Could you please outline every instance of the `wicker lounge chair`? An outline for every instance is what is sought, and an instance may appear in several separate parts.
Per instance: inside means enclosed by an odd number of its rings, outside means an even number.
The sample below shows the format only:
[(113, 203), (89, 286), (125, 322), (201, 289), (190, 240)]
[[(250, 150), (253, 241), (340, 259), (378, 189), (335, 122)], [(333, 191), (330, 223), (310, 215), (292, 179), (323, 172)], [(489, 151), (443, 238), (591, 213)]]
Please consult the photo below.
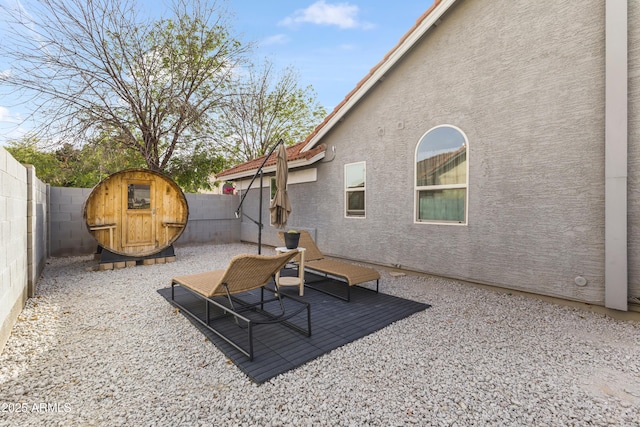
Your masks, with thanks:
[[(305, 248), (305, 272), (324, 276), (324, 279), (313, 281), (305, 280), (305, 286), (336, 297), (346, 301), (350, 301), (351, 294), (350, 290), (351, 286), (356, 286), (367, 282), (376, 281), (375, 293), (378, 293), (380, 274), (374, 269), (333, 259), (326, 258), (307, 231), (301, 229), (300, 234), (299, 246)], [(322, 283), (331, 279), (336, 279), (347, 284), (346, 296), (330, 292), (325, 289), (313, 286), (314, 283)], [(278, 234), (281, 240), (284, 241), (284, 232), (279, 232)], [(364, 289), (373, 290), (363, 286)], [(298, 259), (298, 255), (294, 260)]]
[[(307, 336), (311, 336), (310, 304), (298, 298), (278, 292), (277, 285), (272, 289), (264, 288), (282, 267), (295, 256), (297, 252), (290, 252), (273, 256), (244, 254), (233, 257), (226, 269), (174, 277), (171, 281), (171, 298), (173, 303), (215, 334), (253, 360), (253, 325), (281, 323)], [(180, 286), (203, 299), (205, 306), (204, 320), (175, 300), (175, 286)], [(232, 315), (236, 324), (246, 330), (248, 343), (244, 347), (228, 335), (237, 335), (237, 328), (228, 322), (218, 323), (219, 319)], [(306, 329), (287, 321), (306, 310), (307, 322)], [(253, 296), (252, 301), (242, 300), (238, 295), (254, 290), (260, 288), (260, 298)], [(275, 305), (279, 308), (277, 314), (267, 310), (267, 306)], [(294, 304), (285, 304), (284, 297), (293, 300)], [(217, 316), (211, 318), (211, 308)], [(265, 289), (268, 295), (265, 300)], [(229, 331), (230, 324), (233, 330)]]

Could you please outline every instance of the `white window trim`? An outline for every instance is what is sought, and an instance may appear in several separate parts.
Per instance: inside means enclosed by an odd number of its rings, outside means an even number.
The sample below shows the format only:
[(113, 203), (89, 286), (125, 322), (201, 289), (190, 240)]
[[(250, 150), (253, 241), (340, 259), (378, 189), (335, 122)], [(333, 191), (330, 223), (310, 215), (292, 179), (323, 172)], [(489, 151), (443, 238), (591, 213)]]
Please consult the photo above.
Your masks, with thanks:
[[(441, 225), (464, 226), (469, 226), (469, 220), (468, 212), (469, 204), (469, 182), (470, 178), (469, 171), (470, 158), (469, 141), (467, 135), (458, 126), (447, 124), (443, 124), (431, 128), (424, 133), (419, 139), (415, 147), (413, 160), (414, 168), (414, 175), (413, 179), (414, 189), (414, 205), (413, 210), (414, 224), (431, 225)], [(427, 134), (433, 130), (442, 127), (447, 127), (455, 129), (464, 137), (466, 146), (466, 184), (437, 185), (429, 186), (417, 186), (417, 161), (416, 163), (417, 154), (420, 143)], [(433, 220), (418, 220), (418, 195), (419, 191), (424, 190), (453, 189), (461, 188), (466, 189), (465, 196), (465, 222)]]
[[(349, 163), (344, 165), (344, 212), (344, 217), (348, 219), (366, 219), (367, 205), (367, 199), (366, 190), (367, 184), (366, 161), (362, 161), (358, 162)], [(365, 196), (364, 201), (365, 199), (364, 215), (360, 216), (351, 216), (347, 215), (348, 205), (348, 200), (347, 196), (349, 192), (354, 192), (356, 191), (363, 191)], [(347, 189), (347, 166), (357, 165), (358, 164), (363, 164), (364, 170), (364, 187), (356, 189)]]

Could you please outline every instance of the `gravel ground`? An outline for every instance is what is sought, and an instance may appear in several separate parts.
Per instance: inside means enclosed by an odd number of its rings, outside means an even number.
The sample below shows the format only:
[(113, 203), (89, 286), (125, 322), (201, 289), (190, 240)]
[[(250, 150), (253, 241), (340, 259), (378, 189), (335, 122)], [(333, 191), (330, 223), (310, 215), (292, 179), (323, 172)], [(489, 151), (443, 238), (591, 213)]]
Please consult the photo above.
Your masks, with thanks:
[(635, 321), (620, 322), (604, 315), (549, 303), (527, 296), (498, 292), (445, 279), (408, 274), (399, 278), (382, 271), (381, 292), (430, 303), (432, 307), (260, 385), (254, 384), (157, 293), (158, 288), (167, 287), (172, 276), (225, 267), (233, 254), (257, 252), (254, 245), (234, 244), (177, 248), (177, 262), (100, 272), (87, 271), (94, 262), (91, 257), (51, 258), (38, 285), (38, 298), (29, 299), (0, 358), (0, 425), (23, 426), (61, 425), (160, 426), (194, 425), (219, 426), (395, 426), (414, 425), (585, 426), (638, 426), (640, 422), (640, 325)]

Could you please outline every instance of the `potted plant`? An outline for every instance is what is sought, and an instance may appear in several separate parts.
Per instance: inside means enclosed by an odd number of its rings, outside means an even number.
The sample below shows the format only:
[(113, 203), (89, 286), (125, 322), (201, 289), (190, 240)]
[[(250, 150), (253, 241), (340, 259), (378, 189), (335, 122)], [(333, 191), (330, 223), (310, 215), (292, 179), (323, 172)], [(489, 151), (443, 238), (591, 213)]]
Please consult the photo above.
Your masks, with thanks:
[(298, 247), (299, 240), (300, 236), (300, 233), (296, 230), (288, 230), (288, 231), (284, 233), (284, 235), (285, 245), (287, 249), (294, 249)]

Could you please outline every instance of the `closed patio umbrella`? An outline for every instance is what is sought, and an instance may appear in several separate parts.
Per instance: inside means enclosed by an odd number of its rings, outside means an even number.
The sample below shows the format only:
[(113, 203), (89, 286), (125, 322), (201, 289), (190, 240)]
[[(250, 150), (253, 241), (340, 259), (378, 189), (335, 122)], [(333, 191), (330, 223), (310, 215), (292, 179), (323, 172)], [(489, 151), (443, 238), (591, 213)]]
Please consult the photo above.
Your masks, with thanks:
[(286, 188), (288, 177), (288, 169), (286, 149), (282, 142), (278, 148), (276, 160), (276, 184), (277, 190), (273, 199), (271, 202), (270, 207), (271, 222), (274, 227), (279, 228), (285, 228), (289, 214), (291, 211), (291, 207)]

